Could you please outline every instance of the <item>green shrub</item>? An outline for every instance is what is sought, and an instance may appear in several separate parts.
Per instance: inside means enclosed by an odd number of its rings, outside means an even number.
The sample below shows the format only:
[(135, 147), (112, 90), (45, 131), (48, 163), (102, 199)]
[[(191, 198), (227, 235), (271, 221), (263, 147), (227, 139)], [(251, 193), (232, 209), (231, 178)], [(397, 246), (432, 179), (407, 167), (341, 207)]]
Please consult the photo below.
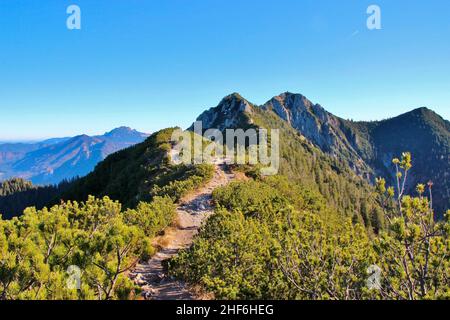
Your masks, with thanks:
[[(151, 244), (151, 238), (170, 223), (175, 215), (175, 206), (169, 197), (162, 198), (156, 197), (152, 203), (140, 203), (136, 209), (123, 212), (121, 204), (106, 197), (100, 200), (90, 196), (85, 203), (69, 202), (41, 210), (27, 208), (21, 217), (6, 221), (0, 218), (0, 299), (125, 299), (131, 297), (133, 291), (138, 290), (127, 277), (126, 272), (140, 259), (147, 259), (156, 251)], [(81, 272), (81, 286), (79, 290), (74, 290), (67, 286), (69, 266), (78, 266)]]
[(189, 192), (194, 190), (200, 187), (209, 181), (213, 177), (214, 171), (214, 167), (210, 165), (203, 164), (194, 166), (185, 171), (173, 180), (162, 186), (158, 185), (154, 185), (151, 191), (151, 197), (160, 196), (168, 196), (175, 202), (179, 201), (181, 198)]

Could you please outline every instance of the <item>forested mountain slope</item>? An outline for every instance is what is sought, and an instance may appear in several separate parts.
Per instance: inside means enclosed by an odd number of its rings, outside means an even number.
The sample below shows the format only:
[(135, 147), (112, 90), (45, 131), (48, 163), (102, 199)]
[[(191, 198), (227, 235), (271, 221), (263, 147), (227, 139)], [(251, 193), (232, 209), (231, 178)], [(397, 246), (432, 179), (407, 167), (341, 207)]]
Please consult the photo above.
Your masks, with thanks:
[[(224, 99), (218, 106), (203, 113), (197, 120), (202, 121), (204, 130), (215, 127), (221, 119), (228, 119), (225, 115), (231, 115), (232, 121), (228, 120), (226, 125), (219, 125), (220, 129), (231, 128), (246, 128), (251, 127), (272, 128), (280, 130), (280, 174), (289, 178), (293, 183), (298, 182), (308, 189), (321, 193), (332, 207), (345, 216), (350, 217), (357, 221), (363, 221), (368, 226), (372, 226), (377, 230), (382, 224), (378, 207), (374, 200), (373, 189), (368, 183), (351, 170), (347, 163), (341, 159), (330, 155), (323, 152), (306, 138), (270, 110), (255, 106), (237, 94), (232, 94)], [(228, 126), (229, 123), (239, 123), (240, 127)], [(257, 173), (258, 169), (250, 169)], [(218, 117), (212, 118), (215, 113)]]
[(450, 207), (450, 122), (446, 120), (427, 108), (419, 108), (394, 118), (375, 122), (362, 122), (356, 123), (346, 122), (347, 126), (361, 139), (367, 131), (372, 152), (367, 157), (362, 151), (361, 153), (365, 160), (374, 170), (378, 176), (382, 176), (390, 179), (389, 183), (394, 184), (395, 172), (391, 159), (398, 156), (405, 151), (411, 152), (414, 160), (413, 164), (414, 170), (407, 184), (407, 192), (412, 192), (418, 183), (433, 182), (433, 204), (435, 209), (440, 216)]
[[(416, 183), (426, 183), (431, 180), (433, 184), (434, 206), (438, 215), (442, 217), (445, 210), (450, 207), (450, 122), (446, 120), (427, 108), (420, 108), (394, 118), (375, 122), (356, 122), (342, 119), (328, 112), (322, 106), (313, 103), (303, 95), (286, 92), (273, 98), (262, 106), (256, 106), (243, 98), (238, 93), (225, 97), (218, 106), (205, 112), (196, 119), (203, 122), (203, 129), (216, 128), (223, 130), (227, 128), (244, 128), (257, 125), (267, 128), (282, 128), (282, 133), (290, 132), (289, 128), (295, 129), (300, 135), (300, 140), (292, 132), (283, 138), (282, 145), (295, 144), (291, 152), (285, 152), (284, 163), (292, 171), (305, 169), (302, 175), (303, 179), (309, 179), (311, 167), (300, 163), (294, 165), (294, 161), (286, 161), (286, 157), (297, 152), (303, 153), (300, 141), (306, 146), (310, 142), (324, 153), (331, 156), (327, 161), (334, 162), (334, 168), (339, 162), (339, 172), (344, 168), (350, 168), (358, 175), (373, 183), (377, 177), (385, 177), (389, 184), (393, 184), (395, 179), (394, 167), (391, 162), (392, 158), (400, 156), (402, 152), (411, 152), (414, 159), (414, 172), (406, 187), (408, 193), (413, 192)], [(314, 157), (321, 153), (313, 152)], [(320, 170), (322, 175), (326, 170)], [(256, 123), (258, 118), (260, 123)]]
[[(382, 299), (400, 300), (431, 299), (448, 299), (450, 263), (448, 259), (450, 211), (437, 222), (428, 195), (431, 184), (416, 184), (418, 175), (424, 178), (435, 171), (416, 172), (426, 166), (427, 157), (411, 158), (411, 153), (427, 153), (430, 140), (438, 148), (430, 153), (443, 156), (440, 170), (445, 179), (448, 168), (447, 154), (448, 123), (425, 109), (416, 110), (397, 119), (372, 123), (355, 123), (334, 117), (319, 106), (314, 106), (302, 96), (282, 98), (296, 103), (304, 109), (291, 113), (287, 108), (278, 106), (285, 114), (274, 112), (275, 106), (256, 107), (236, 93), (225, 98), (218, 106), (203, 113), (198, 119), (203, 125), (203, 129), (218, 128), (223, 131), (228, 128), (271, 128), (280, 130), (281, 176), (263, 177), (258, 174), (258, 167), (244, 167), (245, 172), (254, 179), (236, 182), (215, 191), (213, 197), (217, 206), (216, 213), (207, 222), (192, 246), (182, 252), (169, 263), (169, 273), (201, 288), (216, 299), (312, 299), (337, 300)], [(413, 197), (402, 193), (396, 186), (388, 187), (384, 179), (378, 179), (373, 187), (368, 184), (379, 173), (386, 173), (389, 183), (394, 162), (399, 166), (399, 186), (406, 182)], [(368, 273), (378, 269), (382, 277), (374, 283), (370, 283)], [(374, 164), (380, 152), (391, 153), (383, 155), (384, 172)], [(418, 130), (409, 138), (409, 130)], [(384, 139), (390, 139), (389, 143), (383, 143)]]

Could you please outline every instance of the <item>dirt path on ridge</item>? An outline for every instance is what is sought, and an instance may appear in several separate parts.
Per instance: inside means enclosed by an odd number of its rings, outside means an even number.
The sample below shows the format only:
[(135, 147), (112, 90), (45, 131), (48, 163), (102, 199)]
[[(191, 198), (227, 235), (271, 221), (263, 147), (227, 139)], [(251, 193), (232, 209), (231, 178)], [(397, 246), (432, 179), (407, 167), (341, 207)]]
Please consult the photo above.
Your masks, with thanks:
[(192, 243), (195, 236), (205, 220), (212, 214), (214, 209), (211, 203), (213, 190), (219, 187), (227, 184), (234, 179), (234, 175), (226, 172), (224, 163), (222, 163), (215, 166), (215, 172), (211, 181), (203, 187), (182, 199), (177, 206), (178, 222), (178, 227), (174, 228), (170, 228), (164, 238), (164, 243), (163, 248), (146, 263), (138, 264), (130, 275), (137, 285), (141, 286), (143, 299), (152, 300), (190, 300), (196, 298), (182, 281), (170, 278), (165, 273), (163, 262), (175, 256), (179, 250), (189, 247)]

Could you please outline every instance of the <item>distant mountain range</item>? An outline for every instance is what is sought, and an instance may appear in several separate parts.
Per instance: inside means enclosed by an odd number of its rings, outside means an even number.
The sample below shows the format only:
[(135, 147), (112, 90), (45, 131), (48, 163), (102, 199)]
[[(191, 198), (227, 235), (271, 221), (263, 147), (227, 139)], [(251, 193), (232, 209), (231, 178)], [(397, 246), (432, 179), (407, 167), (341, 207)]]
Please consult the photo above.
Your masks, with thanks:
[(120, 127), (99, 136), (92, 136), (82, 135), (74, 137), (56, 138), (34, 143), (10, 143), (0, 144), (0, 180), (5, 180), (14, 177), (20, 177), (31, 181), (35, 184), (56, 184), (63, 180), (86, 175), (94, 169), (97, 163), (103, 160), (109, 155), (115, 152), (141, 142), (150, 136), (127, 127)]
[(263, 117), (268, 118), (275, 116), (293, 128), (309, 141), (326, 153), (348, 165), (355, 173), (371, 182), (377, 177), (385, 177), (392, 186), (395, 175), (392, 159), (396, 157), (400, 157), (402, 152), (411, 152), (413, 157), (413, 168), (407, 188), (408, 192), (413, 192), (417, 183), (426, 183), (431, 180), (434, 184), (434, 204), (438, 212), (450, 208), (450, 122), (444, 119), (434, 112), (426, 108), (420, 108), (390, 119), (371, 122), (356, 122), (340, 118), (326, 111), (321, 105), (313, 103), (303, 95), (286, 92), (271, 99), (262, 106), (257, 106), (235, 93), (224, 98), (218, 106), (204, 112), (197, 120), (203, 122), (203, 129), (216, 128), (222, 130), (229, 128), (252, 126), (257, 118), (263, 113)]

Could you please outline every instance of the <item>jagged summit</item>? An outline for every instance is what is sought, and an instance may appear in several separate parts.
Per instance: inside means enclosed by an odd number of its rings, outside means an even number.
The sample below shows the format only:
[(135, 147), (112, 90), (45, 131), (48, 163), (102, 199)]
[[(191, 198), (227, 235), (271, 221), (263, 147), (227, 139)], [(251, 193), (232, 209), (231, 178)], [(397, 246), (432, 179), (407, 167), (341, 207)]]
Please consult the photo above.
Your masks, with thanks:
[[(213, 128), (224, 130), (228, 128), (232, 128), (241, 126), (246, 127), (251, 124), (251, 120), (250, 116), (253, 111), (254, 105), (245, 99), (238, 93), (234, 93), (224, 97), (217, 106), (202, 113), (195, 121), (201, 121), (204, 129)], [(194, 129), (192, 125), (189, 129), (190, 130)]]
[(450, 173), (448, 164), (450, 160), (450, 122), (445, 120), (433, 111), (425, 107), (419, 108), (390, 119), (369, 122), (345, 120), (327, 111), (319, 104), (311, 102), (305, 95), (288, 92), (284, 92), (274, 97), (261, 106), (256, 106), (237, 93), (231, 94), (222, 99), (219, 105), (204, 112), (196, 119), (202, 122), (204, 130), (211, 128), (216, 128), (222, 131), (228, 128), (247, 128), (255, 123), (257, 117), (273, 117), (274, 113), (279, 119), (287, 123), (309, 141), (331, 156), (345, 163), (359, 175), (371, 181), (380, 175), (387, 178), (392, 185), (395, 174), (392, 167), (391, 159), (406, 151), (412, 152), (415, 160), (415, 174), (410, 180), (409, 190), (414, 190), (415, 183), (422, 183), (431, 179), (435, 181), (435, 203), (438, 210), (450, 206), (450, 186), (448, 177)]
[(313, 104), (308, 98), (303, 95), (302, 94), (289, 92), (288, 91), (283, 93), (272, 98), (268, 103), (275, 100), (280, 102), (281, 103), (289, 103), (290, 100), (290, 104), (298, 104), (300, 103), (306, 107), (311, 107)]
[(308, 126), (308, 120), (315, 120), (312, 122), (321, 122), (330, 120), (329, 114), (318, 104), (314, 104), (307, 98), (303, 95), (286, 92), (274, 97), (262, 106), (265, 109), (271, 110), (284, 120), (288, 122), (294, 127), (296, 128)]
[(240, 93), (236, 92), (230, 94), (225, 97), (224, 98), (223, 100), (231, 99), (240, 100), (246, 100)]
[(251, 109), (254, 105), (244, 98), (238, 93), (234, 93), (229, 95), (222, 99), (218, 106), (221, 110), (222, 111), (227, 112), (225, 111), (247, 112), (251, 112)]

